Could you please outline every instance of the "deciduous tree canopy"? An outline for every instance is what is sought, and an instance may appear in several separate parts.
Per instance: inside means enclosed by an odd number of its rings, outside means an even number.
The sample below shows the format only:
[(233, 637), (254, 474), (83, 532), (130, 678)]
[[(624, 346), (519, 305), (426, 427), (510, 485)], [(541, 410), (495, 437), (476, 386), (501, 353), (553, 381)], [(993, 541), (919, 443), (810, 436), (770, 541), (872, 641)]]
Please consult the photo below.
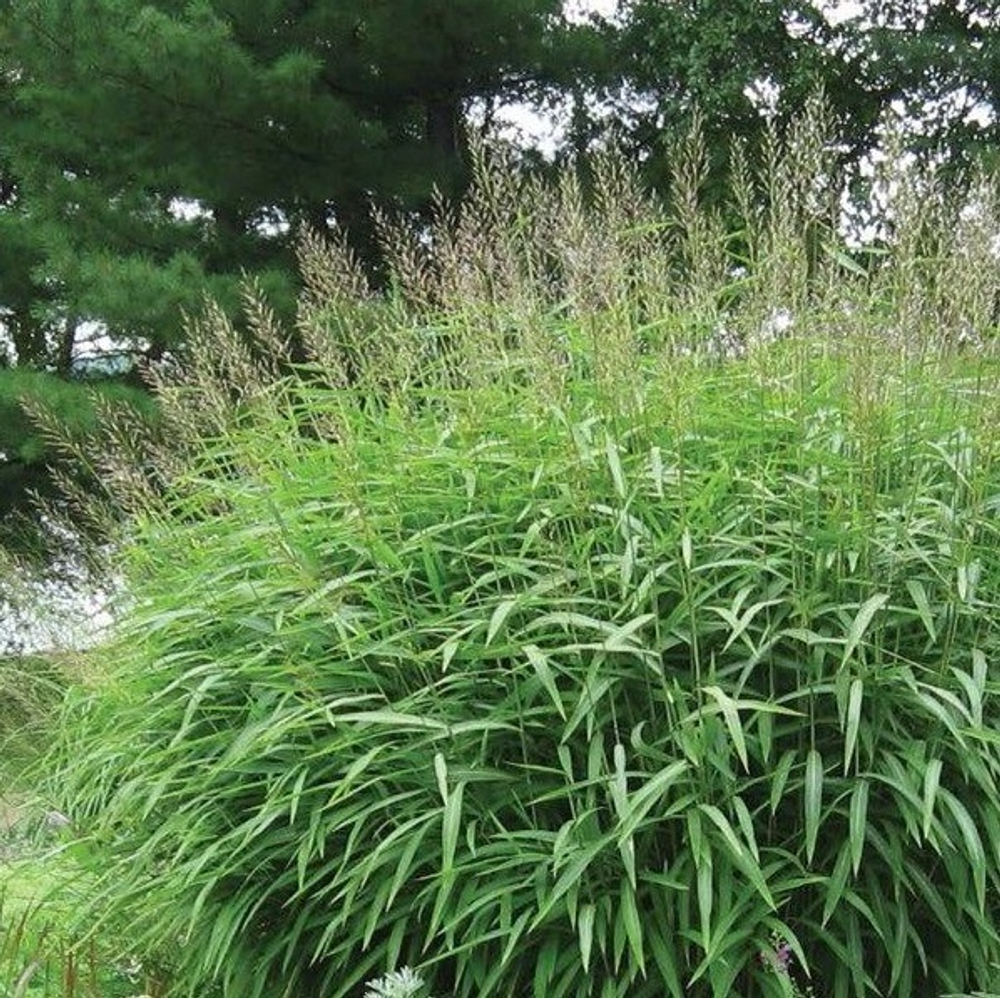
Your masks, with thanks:
[(866, 0), (845, 12), (837, 4), (808, 0), (693, 0), (674, 4), (653, 0), (622, 0), (622, 26), (607, 33), (616, 50), (603, 81), (605, 97), (615, 103), (628, 141), (637, 153), (650, 158), (652, 176), (663, 175), (658, 158), (678, 132), (687, 128), (694, 107), (700, 108), (719, 187), (728, 145), (734, 137), (759, 138), (768, 118), (788, 121), (819, 86), (837, 119), (843, 157), (856, 162), (877, 144), (888, 116), (904, 119), (909, 146), (964, 165), (976, 157), (995, 155), (1000, 107), (1000, 17), (992, 0)]

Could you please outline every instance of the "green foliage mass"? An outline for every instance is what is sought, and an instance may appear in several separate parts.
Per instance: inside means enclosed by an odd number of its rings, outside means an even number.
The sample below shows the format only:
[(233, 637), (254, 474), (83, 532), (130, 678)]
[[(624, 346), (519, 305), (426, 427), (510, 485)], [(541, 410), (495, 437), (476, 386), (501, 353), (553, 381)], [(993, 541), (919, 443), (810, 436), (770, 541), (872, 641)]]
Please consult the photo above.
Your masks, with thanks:
[[(81, 918), (91, 930), (128, 928), (133, 945), (171, 966), (176, 994), (336, 998), (403, 964), (417, 968), (435, 995), (780, 996), (813, 981), (817, 994), (918, 996), (995, 988), (1000, 950), (1000, 755), (997, 675), (999, 585), (996, 339), (973, 292), (998, 276), (978, 231), (944, 219), (932, 260), (903, 234), (893, 252), (862, 267), (832, 241), (813, 259), (817, 225), (833, 240), (835, 217), (819, 218), (796, 196), (774, 200), (746, 236), (754, 266), (736, 285), (715, 261), (717, 229), (683, 190), (667, 210), (642, 196), (628, 171), (608, 160), (598, 167), (596, 210), (584, 209), (572, 174), (554, 192), (487, 168), (464, 211), (425, 239), (389, 243), (396, 297), (357, 305), (360, 285), (336, 247), (305, 246), (302, 314), (314, 359), (284, 379), (254, 364), (218, 315), (198, 328), (205, 354), (164, 394), (165, 418), (186, 435), (187, 457), (131, 523), (126, 566), (135, 601), (117, 640), (95, 658), (94, 682), (68, 699), (51, 788), (75, 824), (98, 879)], [(804, 131), (781, 159), (767, 189), (813, 191), (824, 173), (799, 174), (816, 144)], [(979, 341), (963, 354), (947, 323), (974, 321)], [(794, 307), (793, 334), (773, 343), (775, 309)], [(268, 313), (251, 306), (249, 323), (263, 342), (275, 342)]]
[(69, 435), (93, 434), (98, 431), (100, 405), (128, 404), (147, 415), (152, 415), (154, 404), (146, 392), (114, 381), (98, 381), (90, 383), (67, 382), (53, 374), (23, 369), (0, 370), (0, 426), (4, 427), (0, 440), (0, 448), (8, 455), (8, 459), (28, 463), (39, 460), (46, 454), (46, 444), (37, 425), (25, 409), (45, 409), (64, 427)]
[[(464, 105), (468, 100), (508, 94), (544, 77), (556, 0), (506, 0), (484, 6), (474, 0), (409, 3), (170, 2), (33, 0), (4, 6), (3, 64), (4, 174), (11, 184), (10, 226), (27, 225), (37, 252), (30, 270), (39, 310), (46, 304), (42, 289), (57, 288), (57, 302), (43, 318), (54, 324), (99, 320), (118, 334), (152, 341), (154, 353), (182, 336), (181, 309), (197, 312), (204, 294), (232, 303), (242, 273), (252, 274), (267, 288), (275, 307), (294, 308), (294, 264), (287, 230), (305, 222), (322, 229), (335, 220), (352, 231), (358, 248), (370, 247), (369, 201), (413, 211), (426, 205), (433, 187), (453, 192), (463, 183)], [(178, 218), (177, 205), (185, 202), (200, 209), (200, 217)], [(0, 296), (8, 300), (18, 289), (0, 283)]]
[[(620, 48), (615, 65), (634, 87), (651, 98), (651, 104), (635, 111), (634, 126), (636, 137), (657, 143), (686, 129), (693, 107), (699, 107), (710, 125), (709, 143), (718, 156), (725, 156), (727, 143), (735, 136), (758, 137), (765, 126), (765, 117), (754, 104), (750, 88), (763, 81), (780, 88), (775, 110), (784, 121), (820, 83), (832, 83), (833, 60), (821, 43), (830, 40), (823, 35), (825, 20), (815, 6), (807, 2), (789, 4), (780, 0), (738, 0), (734, 3), (717, 0), (696, 5), (666, 5), (644, 0), (632, 0), (625, 5), (628, 15), (618, 41)], [(799, 31), (789, 32), (789, 23), (799, 24)]]
[(872, 101), (877, 93), (883, 101), (897, 100), (914, 126), (911, 141), (916, 149), (946, 155), (964, 166), (979, 157), (996, 164), (996, 148), (1000, 127), (1000, 15), (991, 0), (971, 0), (961, 3), (912, 3), (895, 1), (886, 3), (863, 3), (865, 18), (846, 24), (844, 49), (850, 52), (856, 78)]
[[(992, 0), (956, 4), (907, 0), (862, 0), (846, 10), (806, 0), (708, 0), (695, 4), (673, 4), (650, 0), (622, 0), (619, 25), (603, 32), (610, 55), (599, 64), (604, 98), (612, 103), (627, 147), (641, 153), (653, 183), (663, 182), (663, 152), (687, 127), (695, 107), (704, 115), (717, 195), (724, 197), (726, 148), (734, 135), (754, 142), (765, 132), (769, 118), (788, 124), (814, 88), (822, 87), (838, 121), (838, 155), (852, 165), (884, 142), (886, 126), (901, 128), (901, 145), (921, 155), (940, 159), (957, 171), (981, 159), (995, 164), (1000, 104), (1000, 20)], [(860, 197), (869, 195), (855, 177)]]
[(1000, 946), (990, 893), (1000, 887), (995, 685), (987, 672), (999, 642), (987, 609), (997, 604), (996, 465), (977, 415), (950, 403), (957, 381), (914, 380), (858, 423), (845, 362), (804, 366), (812, 390), (805, 399), (740, 372), (685, 380), (691, 423), (677, 427), (670, 398), (631, 419), (611, 418), (582, 399), (553, 414), (531, 414), (522, 398), (478, 392), (440, 413), (367, 419), (352, 400), (295, 389), (309, 415), (342, 423), (351, 442), (302, 441), (294, 412), (280, 405), (205, 457), (254, 465), (234, 480), (204, 481), (190, 501), (226, 512), (145, 535), (143, 605), (123, 636), (130, 657), (112, 685), (70, 721), (75, 813), (109, 848), (112, 909), (158, 940), (178, 938), (182, 970), (203, 981), (217, 974), (230, 995), (345, 994), (371, 971), (406, 960), (457, 994), (694, 994), (771, 993), (759, 956), (777, 932), (816, 973), (861, 996), (867, 979), (900, 995), (925, 993), (924, 950), (934, 943), (929, 981), (956, 989), (989, 980)]
[[(275, 307), (290, 315), (294, 308), (293, 239), (298, 224), (346, 226), (361, 254), (376, 262), (368, 203), (414, 211), (425, 210), (433, 187), (453, 195), (467, 180), (466, 141), (471, 103), (490, 109), (523, 96), (573, 99), (570, 146), (578, 152), (603, 133), (610, 105), (621, 142), (647, 163), (649, 177), (662, 181), (664, 147), (684, 131), (696, 106), (704, 115), (716, 189), (721, 196), (727, 144), (732, 137), (760, 138), (766, 118), (751, 95), (763, 85), (777, 88), (775, 115), (785, 123), (819, 84), (842, 120), (841, 154), (857, 158), (877, 141), (877, 128), (894, 101), (916, 122), (913, 145), (945, 149), (961, 162), (995, 145), (998, 97), (997, 20), (991, 4), (865, 3), (859, 16), (831, 24), (815, 3), (747, 0), (682, 4), (625, 0), (616, 22), (569, 28), (555, 0), (297, 3), (208, 0), (193, 4), (131, 0), (4, 0), (0, 33), (0, 298), (20, 363), (53, 363), (65, 372), (80, 324), (97, 319), (153, 354), (184, 339), (180, 311), (196, 312), (206, 292), (235, 311), (239, 276), (250, 272), (265, 286)], [(182, 202), (203, 212), (185, 219), (175, 211)]]
[(20, 770), (26, 758), (38, 753), (38, 748), (67, 683), (65, 674), (58, 664), (36, 655), (17, 656), (4, 654), (0, 656), (0, 746), (2, 758), (0, 773), (5, 795), (20, 783)]
[[(87, 382), (67, 381), (51, 373), (20, 368), (0, 369), (0, 515), (4, 516), (3, 527), (19, 529), (28, 490), (47, 492), (53, 488), (48, 466), (59, 456), (59, 448), (53, 448), (49, 431), (55, 422), (65, 445), (80, 437), (100, 435), (102, 421), (112, 413), (126, 408), (152, 425), (156, 418), (154, 401), (145, 390), (110, 380)], [(68, 474), (75, 475), (85, 470), (75, 466)], [(92, 478), (95, 468), (84, 471)]]

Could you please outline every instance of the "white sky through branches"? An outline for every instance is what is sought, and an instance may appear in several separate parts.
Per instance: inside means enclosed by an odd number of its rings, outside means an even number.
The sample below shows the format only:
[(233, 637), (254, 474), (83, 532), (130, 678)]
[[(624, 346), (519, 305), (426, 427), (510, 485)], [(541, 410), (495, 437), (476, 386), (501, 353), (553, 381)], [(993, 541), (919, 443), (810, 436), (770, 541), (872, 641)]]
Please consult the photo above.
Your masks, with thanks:
[[(536, 149), (547, 157), (552, 157), (565, 140), (571, 112), (568, 99), (560, 106), (541, 107), (517, 102), (493, 108), (492, 120), (499, 136), (517, 145)], [(574, 23), (582, 23), (594, 17), (614, 20), (622, 5), (621, 0), (563, 0), (563, 11), (567, 18)], [(864, 9), (860, 0), (812, 0), (813, 6), (820, 10), (832, 25), (862, 16)], [(594, 106), (589, 109), (599, 115), (600, 107)], [(767, 82), (762, 80), (760, 86), (767, 91)], [(477, 117), (473, 109), (473, 121)]]

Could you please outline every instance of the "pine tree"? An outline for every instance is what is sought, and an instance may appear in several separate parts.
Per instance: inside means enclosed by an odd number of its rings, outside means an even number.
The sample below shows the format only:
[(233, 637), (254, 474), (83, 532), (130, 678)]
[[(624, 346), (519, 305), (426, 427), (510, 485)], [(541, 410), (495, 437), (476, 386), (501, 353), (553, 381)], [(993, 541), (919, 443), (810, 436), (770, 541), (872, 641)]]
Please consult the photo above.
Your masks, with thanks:
[(42, 259), (32, 271), (59, 294), (51, 309), (76, 324), (97, 320), (118, 334), (146, 340), (154, 353), (177, 344), (180, 309), (196, 310), (204, 292), (233, 305), (240, 274), (255, 275), (278, 306), (292, 304), (294, 280), (290, 246), (297, 226), (345, 225), (363, 256), (370, 253), (369, 203), (410, 211), (424, 208), (435, 186), (452, 193), (463, 185), (466, 104), (472, 98), (514, 92), (543, 76), (558, 18), (559, 0), (423, 0), (404, 4), (382, 0), (329, 3), (321, 0), (26, 0), (8, 8), (10, 43), (18, 65), (17, 109), (6, 139), (12, 166), (22, 183), (20, 210), (29, 214)]

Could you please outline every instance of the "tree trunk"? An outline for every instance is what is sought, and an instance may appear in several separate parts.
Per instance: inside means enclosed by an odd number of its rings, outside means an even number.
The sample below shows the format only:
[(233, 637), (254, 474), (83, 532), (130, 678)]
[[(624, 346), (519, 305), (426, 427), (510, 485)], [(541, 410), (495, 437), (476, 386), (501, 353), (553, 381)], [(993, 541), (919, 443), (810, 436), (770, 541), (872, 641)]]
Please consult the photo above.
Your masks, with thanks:
[(20, 366), (42, 366), (47, 360), (47, 345), (44, 329), (26, 313), (15, 313), (6, 320), (14, 346), (16, 364)]
[(428, 99), (426, 106), (426, 136), (431, 147), (456, 164), (460, 164), (464, 158), (464, 144), (463, 125), (460, 105), (458, 99), (453, 95)]
[(66, 324), (59, 337), (57, 346), (56, 365), (57, 373), (64, 377), (69, 377), (72, 370), (73, 357), (78, 321), (74, 318), (66, 319)]

